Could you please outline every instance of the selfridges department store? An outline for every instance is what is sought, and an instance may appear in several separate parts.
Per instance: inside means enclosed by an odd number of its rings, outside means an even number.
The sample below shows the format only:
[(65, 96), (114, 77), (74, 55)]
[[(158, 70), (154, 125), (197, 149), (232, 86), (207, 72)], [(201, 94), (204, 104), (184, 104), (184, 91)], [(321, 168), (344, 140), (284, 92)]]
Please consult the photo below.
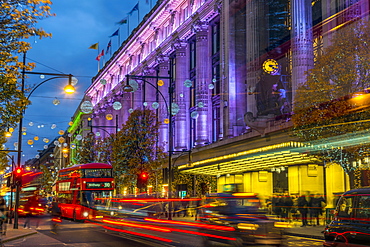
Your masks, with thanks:
[[(173, 147), (174, 151), (191, 150), (191, 163), (187, 156), (177, 153), (175, 165), (184, 173), (209, 175), (217, 177), (217, 190), (222, 191), (224, 184), (241, 183), (244, 191), (257, 193), (263, 197), (268, 197), (275, 193), (287, 192), (294, 194), (306, 192), (326, 194), (330, 206), (335, 193), (342, 192), (350, 188), (350, 178), (341, 165), (334, 163), (324, 163), (311, 154), (309, 144), (303, 142), (292, 134), (291, 114), (298, 86), (306, 82), (306, 72), (315, 66), (315, 58), (331, 44), (331, 39), (340, 30), (353, 29), (359, 22), (368, 19), (369, 1), (331, 0), (270, 0), (266, 1), (254, 0), (249, 1), (227, 0), (169, 0), (158, 1), (156, 5), (98, 73), (85, 94), (95, 106), (92, 116), (93, 125), (100, 126), (113, 125), (105, 116), (109, 113), (118, 117), (119, 127), (124, 123), (133, 109), (146, 107), (155, 110), (161, 123), (159, 143), (164, 143), (167, 150), (169, 137), (168, 110), (165, 103), (173, 102)], [(125, 83), (130, 83), (135, 92), (124, 92)], [(113, 108), (113, 102), (120, 102), (123, 107), (117, 111)], [(126, 75), (141, 76), (142, 80), (127, 79)], [(171, 83), (173, 92), (168, 90)]]

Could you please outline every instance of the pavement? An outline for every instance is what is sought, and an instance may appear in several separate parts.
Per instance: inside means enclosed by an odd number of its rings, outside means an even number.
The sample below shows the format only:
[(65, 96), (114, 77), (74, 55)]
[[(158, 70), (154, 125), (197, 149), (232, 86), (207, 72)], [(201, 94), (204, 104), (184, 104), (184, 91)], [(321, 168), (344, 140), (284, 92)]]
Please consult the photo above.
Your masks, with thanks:
[[(291, 236), (295, 236), (304, 237), (322, 240), (324, 239), (322, 231), (324, 230), (324, 225), (318, 226), (311, 226), (301, 227), (301, 223), (297, 221), (293, 221), (295, 222), (291, 222), (291, 227), (286, 230), (286, 235)], [(2, 243), (10, 242), (11, 241), (38, 233), (38, 230), (34, 228), (30, 229), (23, 229), (23, 225), (20, 220), (18, 227), (18, 229), (14, 229), (13, 224), (6, 224), (7, 228), (6, 235), (2, 237)], [(193, 217), (174, 217), (173, 220), (195, 221)], [(46, 225), (41, 225), (41, 229), (45, 230)]]

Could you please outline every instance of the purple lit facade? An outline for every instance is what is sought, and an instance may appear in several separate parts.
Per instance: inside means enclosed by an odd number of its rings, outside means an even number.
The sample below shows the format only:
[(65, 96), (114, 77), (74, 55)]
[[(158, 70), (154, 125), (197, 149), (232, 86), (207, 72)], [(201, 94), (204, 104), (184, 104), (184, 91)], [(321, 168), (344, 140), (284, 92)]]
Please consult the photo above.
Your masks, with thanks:
[[(165, 85), (154, 88), (144, 81), (138, 81), (138, 89), (133, 93), (124, 92), (123, 88), (127, 83), (125, 75), (158, 77), (147, 81), (154, 85), (163, 77), (172, 77), (174, 92), (173, 102), (178, 105), (178, 112), (173, 117), (173, 151), (191, 150), (192, 163), (186, 156), (177, 157), (175, 165), (183, 172), (194, 174), (206, 174), (218, 177), (218, 190), (222, 191), (223, 184), (242, 183), (245, 191), (252, 191), (266, 197), (275, 192), (301, 193), (307, 191), (328, 194), (328, 202), (334, 193), (348, 190), (348, 177), (340, 166), (335, 164), (328, 167), (304, 155), (297, 140), (289, 134), (290, 120), (294, 95), (298, 85), (305, 82), (305, 72), (313, 67), (315, 54), (320, 53), (325, 46), (330, 44), (330, 37), (337, 27), (349, 25), (360, 18), (367, 18), (370, 2), (342, 0), (337, 1), (323, 0), (314, 1), (300, 0), (241, 1), (207, 0), (168, 0), (158, 2), (154, 8), (93, 79), (92, 84), (85, 93), (94, 105), (92, 117), (94, 126), (114, 126), (117, 115), (119, 127), (127, 120), (131, 109), (146, 107), (155, 110), (161, 123), (159, 141), (168, 151), (169, 125), (164, 121), (169, 117), (165, 103), (169, 101), (168, 89), (170, 80), (162, 79)], [(265, 62), (270, 59), (278, 64), (270, 72)], [(113, 108), (113, 102), (120, 102), (123, 107), (117, 111)], [(114, 120), (106, 120), (106, 114), (113, 114)], [(158, 90), (164, 95), (165, 101), (158, 95)], [(101, 136), (108, 135), (101, 130)], [(158, 108), (152, 105), (159, 102)], [(113, 132), (114, 128), (106, 130)]]

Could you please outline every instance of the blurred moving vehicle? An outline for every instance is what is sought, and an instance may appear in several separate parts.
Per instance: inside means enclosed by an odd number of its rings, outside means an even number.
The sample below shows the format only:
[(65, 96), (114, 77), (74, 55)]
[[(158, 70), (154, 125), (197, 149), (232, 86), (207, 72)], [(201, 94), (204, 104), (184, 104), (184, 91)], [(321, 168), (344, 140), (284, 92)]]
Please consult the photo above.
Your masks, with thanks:
[(203, 200), (201, 205), (198, 209), (198, 217), (200, 221), (214, 225), (226, 226), (230, 229), (222, 231), (209, 229), (201, 229), (205, 233), (225, 237), (223, 238), (218, 237), (214, 238), (209, 235), (203, 237), (204, 246), (210, 246), (212, 241), (223, 242), (235, 246), (240, 246), (252, 244), (255, 245), (281, 246), (285, 246), (284, 229), (290, 225), (286, 222), (280, 222), (267, 217), (267, 212), (261, 209), (261, 205), (260, 200), (255, 193), (217, 193), (211, 195)]
[(18, 216), (23, 217), (21, 216), (26, 216), (27, 214), (36, 215), (42, 215), (46, 213), (47, 211), (47, 206), (46, 208), (47, 201), (46, 199), (41, 197), (37, 195), (32, 196), (22, 197), (20, 200), (20, 204), (18, 210)]
[(370, 246), (370, 187), (354, 189), (344, 193), (338, 201), (333, 220), (326, 226), (324, 233), (325, 243), (324, 241), (324, 246), (349, 246), (353, 247)]

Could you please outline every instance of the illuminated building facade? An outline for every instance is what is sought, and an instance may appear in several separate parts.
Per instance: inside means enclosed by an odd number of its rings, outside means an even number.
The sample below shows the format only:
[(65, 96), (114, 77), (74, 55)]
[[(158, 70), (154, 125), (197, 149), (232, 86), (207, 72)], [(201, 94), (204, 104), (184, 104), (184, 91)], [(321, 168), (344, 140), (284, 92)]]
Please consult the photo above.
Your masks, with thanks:
[[(175, 164), (182, 172), (218, 176), (218, 190), (222, 191), (223, 184), (242, 183), (245, 191), (252, 191), (266, 197), (286, 191), (297, 194), (305, 192), (327, 194), (329, 205), (334, 193), (346, 191), (349, 187), (348, 177), (339, 164), (325, 165), (307, 154), (308, 147), (290, 135), (292, 106), (298, 85), (305, 83), (305, 72), (314, 66), (315, 57), (326, 46), (330, 44), (330, 38), (336, 29), (347, 26), (367, 16), (369, 9), (369, 1), (341, 0), (269, 0), (265, 1), (211, 0), (165, 0), (158, 3), (93, 79), (92, 84), (86, 92), (94, 107), (93, 125), (100, 126), (115, 125), (106, 118), (107, 114), (117, 115), (119, 125), (124, 124), (133, 108), (146, 107), (156, 110), (161, 125), (160, 142), (168, 148), (168, 112), (165, 103), (169, 101), (168, 86), (172, 81), (174, 107), (177, 113), (173, 115), (174, 151), (191, 150), (192, 163), (185, 156), (178, 157)], [(123, 87), (129, 82), (124, 75), (155, 77), (146, 80), (153, 84), (156, 88), (142, 81), (130, 85), (136, 89), (134, 93), (123, 92)], [(157, 81), (164, 77), (172, 77), (172, 80), (163, 79), (164, 86), (158, 86)], [(121, 102), (122, 108), (114, 110), (114, 102)], [(158, 91), (164, 96), (164, 101)]]

